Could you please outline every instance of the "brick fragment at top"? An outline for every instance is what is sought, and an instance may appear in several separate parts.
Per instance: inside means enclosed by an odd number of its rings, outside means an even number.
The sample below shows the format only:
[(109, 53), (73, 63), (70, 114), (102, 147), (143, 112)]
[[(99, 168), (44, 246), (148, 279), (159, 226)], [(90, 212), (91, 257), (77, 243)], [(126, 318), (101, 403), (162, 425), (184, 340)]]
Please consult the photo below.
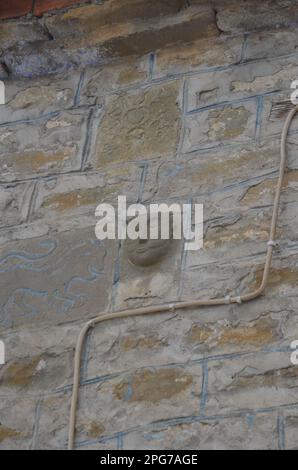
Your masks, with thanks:
[(31, 12), (33, 5), (33, 0), (2, 0), (0, 3), (0, 19), (5, 19), (16, 18), (27, 15), (27, 14)]
[(39, 16), (43, 14), (52, 10), (56, 10), (73, 6), (88, 2), (90, 0), (80, 0), (82, 1), (74, 0), (37, 0), (35, 1), (34, 10), (34, 15)]

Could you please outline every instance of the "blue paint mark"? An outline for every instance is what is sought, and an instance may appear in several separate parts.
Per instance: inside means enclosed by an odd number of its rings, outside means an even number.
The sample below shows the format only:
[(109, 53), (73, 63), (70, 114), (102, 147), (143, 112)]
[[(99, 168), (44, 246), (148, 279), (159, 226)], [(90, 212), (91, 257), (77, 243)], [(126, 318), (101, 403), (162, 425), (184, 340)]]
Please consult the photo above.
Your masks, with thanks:
[(74, 99), (74, 106), (78, 106), (79, 104), (81, 93), (83, 85), (84, 84), (85, 72), (83, 71), (80, 75), (80, 77), (76, 92)]
[(146, 178), (147, 176), (148, 167), (148, 163), (143, 163), (145, 164), (140, 165), (141, 170), (142, 168), (141, 175), (140, 184), (138, 197), (137, 199), (137, 203), (139, 203), (142, 201)]
[(38, 117), (29, 119), (21, 119), (14, 121), (10, 122), (0, 123), (0, 128), (3, 127), (12, 127), (21, 124), (30, 124), (41, 121), (47, 120), (51, 118), (55, 118), (61, 114), (61, 111), (52, 111), (54, 112), (47, 113)]
[[(103, 277), (103, 272), (102, 270), (98, 271), (94, 266), (90, 265), (88, 265), (87, 269), (90, 275), (90, 277), (88, 278), (84, 278), (81, 276), (76, 275), (70, 278), (68, 281), (64, 282), (64, 292), (67, 293), (69, 292), (73, 283), (78, 282), (84, 284), (88, 283), (93, 282)], [(72, 293), (73, 296), (78, 296), (81, 294), (78, 294)]]
[(249, 428), (253, 428), (251, 427), (253, 426), (255, 417), (254, 414), (247, 414), (246, 416), (246, 420), (249, 427)]
[[(76, 283), (76, 287), (88, 283), (95, 282), (103, 277), (103, 270), (91, 264), (86, 267), (89, 275), (85, 277), (79, 276), (74, 276), (64, 283), (64, 290), (60, 293), (60, 289), (56, 288), (52, 291), (40, 291), (27, 287), (23, 287), (15, 289), (8, 299), (3, 307), (0, 319), (0, 323), (6, 326), (12, 325), (13, 311), (17, 309), (19, 315), (31, 317), (36, 316), (39, 312), (39, 307), (34, 305), (34, 298), (43, 298), (44, 302), (43, 309), (49, 307), (58, 313), (63, 315), (67, 313), (70, 309), (74, 307), (78, 299), (86, 299), (88, 294), (72, 292), (73, 284)], [(47, 250), (40, 253), (31, 253), (24, 251), (12, 252), (5, 256), (0, 261), (0, 272), (4, 273), (19, 269), (32, 272), (40, 272), (45, 273), (45, 266), (38, 266), (39, 261), (51, 255), (57, 248), (58, 242), (54, 240), (40, 240), (37, 246)], [(82, 256), (87, 255), (86, 251)]]
[(165, 171), (165, 176), (170, 177), (174, 177), (178, 175), (182, 167), (180, 166), (182, 165), (176, 164), (175, 167), (166, 172)]
[(264, 100), (263, 96), (261, 96), (257, 98), (257, 112), (255, 128), (255, 140), (258, 142), (260, 139), (261, 128), (262, 120), (264, 105)]
[(114, 265), (113, 280), (111, 296), (111, 308), (113, 308), (115, 304), (118, 286), (118, 285), (120, 281), (120, 267), (121, 251), (122, 245), (121, 240), (119, 240), (118, 245), (118, 250), (116, 259)]
[(123, 439), (124, 435), (122, 433), (118, 435), (117, 442), (117, 450), (123, 450), (123, 444), (124, 446)]
[(182, 103), (183, 115), (185, 116), (187, 114), (188, 108), (188, 89), (189, 89), (188, 85), (188, 81), (186, 80), (185, 79), (183, 86), (183, 93), (182, 97), (183, 101)]
[(33, 262), (38, 261), (51, 255), (56, 249), (58, 245), (57, 240), (43, 240), (38, 243), (38, 246), (49, 249), (44, 253), (39, 254), (33, 253), (29, 253), (24, 251), (16, 252), (11, 252), (2, 258), (0, 260), (0, 273), (8, 272), (17, 269), (27, 269), (33, 271), (40, 271), (43, 269), (34, 267), (30, 264), (13, 264), (10, 266), (1, 268), (1, 265), (5, 265), (9, 261), (17, 259), (26, 262)]
[(115, 447), (119, 446), (118, 445), (118, 440), (119, 434), (118, 432), (115, 436), (111, 437), (109, 436), (98, 439), (86, 440), (76, 443), (75, 448), (79, 448), (92, 445), (100, 444), (104, 444), (115, 441)]
[(124, 398), (125, 401), (129, 401), (131, 399), (132, 395), (132, 389), (131, 376), (128, 380), (127, 384), (127, 388)]
[(200, 411), (200, 415), (203, 416), (205, 411), (205, 407), (207, 402), (208, 394), (208, 376), (209, 372), (208, 367), (208, 361), (204, 360), (202, 364), (202, 385), (201, 394)]
[(275, 94), (279, 92), (281, 90), (273, 90), (275, 91), (268, 92), (261, 95), (253, 95), (246, 97), (236, 99), (226, 100), (222, 102), (216, 103), (202, 107), (198, 108), (195, 108), (187, 112), (186, 115), (190, 116), (191, 115), (196, 114), (207, 111), (220, 108), (227, 106), (235, 105), (251, 101)]
[(245, 62), (246, 51), (247, 49), (249, 35), (248, 33), (244, 33), (244, 39), (241, 52), (240, 64)]
[(277, 422), (278, 438), (278, 446), (279, 450), (285, 450), (285, 421), (283, 416), (279, 415), (278, 418)]
[[(61, 313), (65, 314), (75, 305), (75, 301), (73, 299), (65, 297), (61, 295), (58, 289), (57, 289), (53, 291), (53, 298), (63, 302), (61, 308)], [(53, 300), (51, 303), (52, 307), (53, 305)]]
[(153, 51), (149, 56), (149, 80), (151, 80), (153, 76), (155, 64), (155, 54)]
[[(9, 309), (13, 307), (13, 305), (17, 305), (22, 311), (23, 316), (33, 317), (37, 315), (38, 311), (36, 307), (28, 302), (26, 298), (28, 295), (34, 298), (46, 298), (48, 294), (46, 291), (40, 291), (34, 290), (30, 288), (20, 288), (15, 290), (13, 294), (11, 295), (6, 303), (3, 308), (4, 315), (0, 317), (0, 324), (7, 327), (12, 326), (12, 317), (10, 313)], [(21, 299), (16, 303), (16, 295), (21, 294)]]

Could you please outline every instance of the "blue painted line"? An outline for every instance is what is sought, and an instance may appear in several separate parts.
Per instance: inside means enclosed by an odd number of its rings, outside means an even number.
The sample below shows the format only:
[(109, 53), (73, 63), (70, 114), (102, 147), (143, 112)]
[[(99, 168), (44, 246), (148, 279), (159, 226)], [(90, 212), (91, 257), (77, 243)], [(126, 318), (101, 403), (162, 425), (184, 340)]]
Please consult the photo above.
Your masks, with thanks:
[(278, 439), (278, 449), (281, 450), (285, 450), (286, 446), (285, 441), (285, 420), (283, 416), (279, 415), (277, 421)]
[(205, 412), (205, 407), (207, 402), (208, 396), (208, 377), (209, 371), (208, 366), (208, 362), (205, 358), (202, 364), (202, 387), (201, 394), (200, 411), (200, 415), (203, 416)]

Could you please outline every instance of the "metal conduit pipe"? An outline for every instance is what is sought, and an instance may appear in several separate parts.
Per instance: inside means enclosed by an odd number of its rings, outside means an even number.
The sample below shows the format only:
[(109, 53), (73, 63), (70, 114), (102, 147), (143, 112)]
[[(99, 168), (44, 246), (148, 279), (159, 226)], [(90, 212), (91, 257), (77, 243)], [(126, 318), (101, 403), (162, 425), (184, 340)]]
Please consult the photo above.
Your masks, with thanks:
[(289, 112), (282, 131), (281, 140), (281, 154), (279, 174), (275, 195), (269, 238), (262, 279), (259, 287), (252, 292), (239, 296), (228, 296), (224, 298), (177, 302), (141, 308), (132, 309), (111, 313), (103, 313), (99, 315), (85, 324), (79, 335), (76, 347), (74, 363), (74, 370), (73, 385), (69, 426), (68, 449), (72, 450), (74, 446), (77, 408), (80, 380), (80, 369), (82, 352), (84, 343), (86, 336), (90, 329), (94, 328), (97, 324), (111, 320), (143, 315), (149, 315), (183, 309), (210, 306), (216, 306), (228, 304), (239, 304), (256, 299), (262, 295), (267, 285), (268, 281), (274, 248), (276, 245), (275, 239), (283, 180), (285, 172), (287, 155), (286, 150), (286, 142), (290, 126), (295, 115), (298, 111), (298, 105)]

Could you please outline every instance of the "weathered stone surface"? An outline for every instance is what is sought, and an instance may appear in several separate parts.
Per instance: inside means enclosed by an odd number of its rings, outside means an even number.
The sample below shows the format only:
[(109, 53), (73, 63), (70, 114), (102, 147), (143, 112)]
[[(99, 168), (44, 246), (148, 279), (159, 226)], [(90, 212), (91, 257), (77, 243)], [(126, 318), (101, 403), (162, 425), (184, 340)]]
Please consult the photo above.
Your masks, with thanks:
[[(195, 152), (191, 155), (181, 155), (178, 161), (172, 158), (168, 158), (161, 161), (153, 162), (148, 170), (144, 190), (143, 199), (147, 201), (169, 199), (175, 199), (181, 200), (192, 196), (202, 196), (201, 202), (207, 207), (215, 197), (214, 193), (226, 191), (230, 188), (232, 192), (242, 187), (244, 193), (246, 187), (250, 187), (249, 181), (262, 176), (270, 175), (278, 168), (279, 158), (279, 140), (275, 139), (260, 146), (254, 143), (234, 145), (231, 149), (223, 149), (219, 148)], [(289, 160), (289, 168), (295, 169), (295, 158), (293, 154)]]
[(218, 32), (214, 20), (214, 14), (211, 10), (202, 14), (184, 15), (181, 18), (181, 23), (176, 23), (176, 17), (174, 22), (166, 22), (163, 26), (157, 23), (158, 27), (156, 29), (156, 19), (152, 24), (150, 29), (141, 29), (136, 31), (129, 29), (124, 30), (124, 36), (112, 38), (108, 37), (106, 42), (102, 45), (103, 55), (105, 58), (110, 57), (123, 57), (133, 55), (143, 55), (155, 50), (172, 45), (178, 40), (180, 42), (188, 43), (201, 38), (218, 36)]
[(34, 189), (34, 184), (13, 184), (8, 185), (0, 185), (0, 210), (1, 220), (0, 224), (1, 228), (11, 226), (17, 225), (23, 222), (27, 219), (29, 212), (31, 200)]
[(39, 41), (35, 43), (34, 48), (29, 44), (15, 46), (5, 51), (2, 57), (3, 61), (13, 77), (25, 78), (30, 79), (38, 77), (69, 73), (69, 71), (82, 67), (98, 65), (103, 62), (103, 55), (101, 50), (96, 45), (91, 47), (82, 47), (76, 44), (72, 38), (64, 41), (57, 41), (53, 40)]
[[(251, 209), (244, 205), (240, 211), (223, 212), (225, 211), (220, 211), (209, 220), (208, 215), (211, 211), (206, 210), (205, 235), (204, 246), (202, 250), (188, 254), (186, 265), (194, 268), (206, 265), (212, 266), (213, 263), (227, 263), (230, 261), (236, 263), (241, 260), (259, 264), (262, 256), (265, 257), (272, 215), (272, 206), (273, 196), (268, 205), (262, 208), (257, 208), (258, 201), (262, 205), (264, 198), (261, 194), (261, 198), (256, 198), (255, 202), (256, 208)], [(280, 244), (280, 249), (285, 257), (285, 264), (288, 255), (296, 253), (295, 244), (297, 240), (297, 220), (296, 213), (297, 209), (296, 205), (288, 204), (284, 206), (284, 211), (277, 228), (276, 238)]]
[(92, 451), (99, 450), (120, 450), (123, 448), (122, 441), (122, 437), (118, 437), (104, 438), (91, 441), (87, 441), (78, 444), (76, 448), (78, 450), (94, 450)]
[(277, 422), (276, 413), (269, 414), (261, 414), (257, 416), (247, 414), (247, 416), (222, 419), (200, 420), (194, 416), (173, 424), (156, 426), (142, 432), (138, 431), (127, 435), (124, 439), (124, 449), (144, 449), (153, 450), (157, 449), (194, 450), (250, 450), (265, 449), (278, 450)]
[(265, 346), (270, 344), (274, 342), (279, 338), (278, 325), (278, 321), (267, 318), (261, 318), (249, 326), (239, 326), (235, 328), (228, 328), (220, 334), (219, 343), (223, 345), (227, 344), (238, 345), (244, 344), (247, 346), (251, 345), (254, 346)]
[(34, 422), (36, 405), (35, 401), (28, 398), (20, 397), (14, 399), (7, 397), (5, 399), (1, 398), (0, 403), (0, 449), (5, 450), (29, 450), (32, 446), (32, 442), (34, 430)]
[[(245, 33), (270, 29), (275, 35), (277, 27), (281, 30), (281, 38), (287, 28), (291, 28), (289, 34), (285, 36), (285, 41), (291, 43), (290, 39), (297, 22), (297, 16), (293, 5), (280, 6), (270, 0), (260, 5), (256, 2), (219, 2), (210, 7), (210, 2), (194, 2), (190, 4), (184, 0), (176, 0), (172, 2), (161, 2), (156, 0), (149, 3), (143, 0), (127, 0), (121, 3), (111, 0), (102, 4), (85, 5), (45, 17), (45, 39), (34, 41), (34, 49), (20, 41), (3, 55), (3, 59), (12, 74), (29, 77), (51, 73), (60, 73), (80, 65), (98, 65), (112, 58), (136, 55), (140, 56), (165, 47), (190, 43), (202, 39), (218, 37), (222, 33)], [(225, 60), (216, 53), (216, 47), (211, 47), (211, 53), (203, 45), (202, 61), (215, 66), (226, 64)], [(281, 47), (278, 37), (271, 49), (271, 55), (285, 54), (293, 50), (292, 46), (286, 51), (285, 46)], [(44, 7), (37, 3), (35, 7), (37, 16), (57, 6), (54, 0)], [(270, 35), (268, 41), (266, 36), (263, 51), (256, 54), (266, 58), (268, 54)], [(189, 50), (186, 54), (191, 62), (190, 68), (196, 67), (198, 60), (192, 58), (193, 54)], [(230, 54), (224, 45), (223, 55), (227, 54), (227, 60), (230, 64)], [(243, 58), (250, 57), (251, 46), (248, 40), (247, 46), (248, 55)], [(172, 52), (167, 51), (165, 57), (166, 63)], [(258, 7), (257, 22), (255, 12)], [(225, 36), (223, 41), (230, 41)], [(190, 70), (187, 64), (185, 71)]]
[(282, 405), (297, 404), (297, 398), (298, 374), (297, 367), (291, 364), (290, 359), (290, 354), (287, 350), (286, 352), (268, 352), (264, 354), (255, 354), (224, 362), (215, 362), (210, 366), (208, 382), (209, 384), (209, 393), (206, 408), (206, 414), (212, 414), (217, 413), (224, 414), (237, 409), (245, 410), (260, 409), (275, 407)]
[(135, 357), (138, 357), (138, 364), (143, 367), (163, 366), (167, 364), (195, 363), (209, 357), (264, 349), (282, 344), (288, 347), (287, 338), (295, 338), (297, 331), (294, 318), (286, 313), (292, 309), (285, 298), (277, 309), (274, 298), (271, 305), (268, 301), (247, 305), (244, 318), (241, 308), (234, 309), (228, 305), (215, 311), (209, 308), (201, 309), (199, 319), (197, 310), (188, 310), (177, 315), (165, 314), (158, 314), (153, 317), (139, 317), (137, 322), (131, 319), (103, 323), (95, 329), (89, 341), (88, 365), (84, 371), (84, 377), (88, 380), (92, 380), (96, 377), (112, 376), (119, 373), (123, 370), (129, 370), (135, 362)]
[(245, 59), (247, 60), (260, 59), (270, 57), (275, 57), (295, 53), (298, 45), (298, 37), (296, 28), (292, 30), (286, 29), (284, 30), (263, 31), (250, 34), (247, 39), (245, 50)]
[(104, 172), (91, 172), (87, 174), (67, 175), (59, 177), (54, 177), (40, 183), (37, 191), (34, 210), (32, 218), (49, 224), (53, 228), (89, 226), (92, 226), (94, 231), (97, 220), (95, 216), (95, 210), (98, 205), (102, 203), (107, 202), (114, 205), (117, 212), (117, 199), (119, 195), (127, 197), (127, 203), (137, 202), (139, 188), (142, 172), (142, 168), (131, 165), (127, 165), (124, 171), (122, 168), (108, 169)]
[(276, 342), (280, 338), (281, 334), (279, 332), (279, 322), (268, 315), (267, 317), (263, 317), (253, 322), (244, 324), (240, 324), (233, 326), (228, 323), (225, 325), (219, 323), (217, 324), (206, 325), (198, 323), (193, 325), (189, 333), (189, 342), (196, 345), (208, 343), (212, 349), (218, 347), (222, 347), (229, 346), (229, 350), (234, 349), (239, 350), (243, 348), (256, 347), (264, 347)]
[[(35, 446), (36, 449), (59, 449), (63, 450), (67, 449), (68, 430), (70, 406), (70, 391), (59, 393), (41, 400), (38, 426), (39, 432), (36, 437)], [(97, 449), (106, 450), (117, 449), (118, 440), (114, 438), (102, 439), (99, 444), (89, 443), (96, 439), (100, 439), (105, 430), (103, 425), (98, 420), (94, 419), (84, 423), (83, 427), (78, 429), (79, 433), (85, 432), (86, 441), (81, 445), (84, 450), (93, 450)], [(75, 447), (79, 449), (80, 447)]]
[(67, 448), (68, 424), (70, 409), (70, 392), (65, 392), (63, 393), (53, 395), (41, 400), (40, 405), (38, 425), (39, 430), (34, 447), (37, 449), (58, 449), (62, 450)]
[(180, 84), (176, 81), (169, 84), (161, 85), (136, 92), (120, 94), (109, 99), (105, 109), (105, 113), (99, 130), (97, 144), (97, 163), (99, 169), (111, 163), (150, 159), (175, 153), (178, 143), (180, 124), (179, 98)]
[[(238, 252), (235, 248), (235, 245), (228, 243), (222, 251), (219, 250), (216, 259), (211, 256), (208, 260), (208, 251), (202, 250), (195, 252), (193, 256), (189, 255), (186, 261), (186, 270), (183, 275), (181, 295), (183, 299), (194, 298), (224, 297), (227, 295), (239, 295), (255, 291), (261, 284), (267, 247), (265, 239), (263, 243), (258, 245), (253, 243), (245, 243), (243, 249), (240, 243)], [(280, 257), (279, 261), (274, 262), (268, 284), (266, 295), (272, 295), (276, 297), (280, 297), (295, 296), (297, 272), (297, 249), (295, 249), (296, 242), (285, 241), (284, 257)], [(249, 252), (250, 245), (252, 248), (251, 252)]]
[[(274, 195), (276, 190), (277, 182), (277, 177), (273, 178), (268, 178), (259, 183), (254, 185), (247, 189), (240, 202), (246, 206), (250, 206), (257, 205), (258, 201), (260, 201), (264, 204), (268, 204), (272, 203)], [(283, 183), (285, 198), (291, 191), (293, 195), (296, 189), (297, 191), (297, 170), (288, 170), (285, 174)]]
[(25, 22), (21, 20), (17, 22), (6, 22), (8, 23), (1, 22), (0, 27), (0, 50), (3, 54), (3, 51), (12, 46), (20, 43), (24, 44), (47, 39), (46, 32), (38, 22)]
[(73, 351), (72, 349), (59, 355), (55, 353), (50, 354), (44, 353), (29, 357), (7, 360), (6, 364), (1, 368), (0, 375), (0, 381), (2, 393), (8, 393), (17, 394), (26, 393), (26, 395), (37, 395), (41, 392), (48, 393), (65, 384), (66, 381), (70, 382), (72, 375)]
[(27, 323), (45, 322), (50, 323), (61, 323), (79, 318), (87, 318), (96, 314), (99, 310), (103, 311), (108, 308), (110, 292), (108, 288), (112, 273), (113, 250), (96, 241), (93, 228), (53, 235), (44, 238), (25, 241), (2, 247), (1, 268), (1, 326), (15, 326)]
[(285, 449), (288, 450), (297, 450), (297, 437), (298, 415), (298, 409), (294, 409), (290, 411), (286, 411), (282, 417), (283, 423), (284, 423), (285, 441)]
[(272, 0), (265, 1), (260, 4), (257, 0), (247, 2), (248, 1), (243, 1), (231, 2), (217, 2), (217, 23), (220, 30), (226, 33), (229, 32), (246, 32), (271, 28), (273, 24), (276, 28), (295, 27), (297, 24), (297, 13), (296, 2), (289, 2), (285, 4), (276, 4), (276, 2)]
[(101, 100), (103, 95), (141, 84), (146, 82), (149, 77), (150, 59), (149, 55), (139, 60), (135, 58), (126, 58), (124, 62), (110, 64), (103, 66), (100, 70), (88, 69), (84, 78), (84, 85), (82, 90), (82, 94), (80, 102), (83, 104), (92, 104), (97, 100)]
[(183, 279), (183, 286), (181, 294), (182, 299), (194, 299), (223, 298), (229, 295), (238, 295), (250, 292), (247, 283), (250, 279), (252, 284), (254, 278), (254, 274), (257, 268), (254, 266), (258, 263), (260, 266), (264, 257), (263, 252), (258, 256), (252, 256), (247, 259), (241, 259), (235, 268), (231, 261), (217, 261), (206, 265), (199, 263), (199, 255), (197, 255), (193, 261), (189, 256), (191, 266), (184, 272)]
[[(155, 0), (149, 4), (143, 0), (127, 0), (121, 3), (111, 0), (101, 5), (91, 5), (75, 9), (53, 17), (49, 17), (46, 21), (47, 26), (53, 35), (55, 39), (71, 36), (80, 47), (101, 44), (102, 48), (114, 56), (121, 56), (136, 53), (143, 54), (155, 49), (160, 45), (166, 45), (174, 41), (174, 29), (178, 38), (188, 43), (190, 39), (207, 36), (218, 35), (212, 10), (206, 5), (202, 8), (191, 8), (185, 9), (186, 4), (185, 0), (175, 0), (171, 2), (162, 2)], [(149, 44), (149, 35), (151, 39), (151, 48)], [(137, 38), (144, 41), (135, 42)], [(76, 28), (76, 34), (74, 34), (74, 24)], [(146, 22), (143, 21), (146, 16)]]
[(29, 80), (4, 80), (5, 84), (5, 105), (0, 105), (0, 123), (7, 123), (22, 120), (26, 120), (38, 118), (49, 113), (69, 108), (74, 104), (77, 89), (79, 84), (80, 74), (74, 72), (73, 74), (49, 79), (45, 78), (33, 81)]
[[(164, 399), (168, 398), (170, 399), (177, 394), (181, 393), (191, 385), (193, 381), (191, 374), (170, 368), (152, 372), (147, 370), (138, 371), (133, 375), (131, 384), (124, 380), (125, 381), (119, 383), (114, 387), (113, 392), (114, 397), (119, 400), (128, 400), (132, 402), (143, 402), (156, 403)], [(127, 395), (131, 386), (131, 392), (128, 399)]]
[(68, 33), (73, 34), (73, 26), (76, 25), (76, 33), (82, 35), (89, 34), (95, 30), (100, 31), (107, 31), (114, 24), (125, 24), (133, 20), (140, 20), (144, 19), (157, 18), (168, 15), (177, 13), (186, 6), (185, 0), (176, 0), (169, 2), (161, 2), (158, 0), (154, 0), (149, 3), (143, 0), (126, 0), (120, 3), (116, 0), (109, 0), (100, 5), (94, 5), (84, 6), (68, 11), (47, 19), (47, 25), (55, 36), (64, 36)]
[[(219, 343), (220, 336), (227, 330), (235, 328), (242, 328), (234, 317), (229, 306), (225, 306), (216, 312), (212, 309), (205, 308), (200, 311), (201, 324), (198, 324), (197, 310), (188, 310), (177, 315), (169, 313), (163, 314), (158, 314), (153, 317), (139, 317), (137, 321), (130, 319), (103, 323), (95, 329), (90, 340), (88, 363), (86, 374), (87, 379), (92, 379), (99, 376), (118, 374), (123, 370), (130, 369), (137, 354), (138, 364), (142, 367), (162, 366), (166, 364), (173, 364), (190, 363), (191, 359), (196, 360), (201, 360), (204, 354), (213, 354), (215, 350), (221, 353), (226, 350), (232, 350), (239, 351), (248, 347), (245, 343), (235, 345)], [(255, 326), (259, 313), (254, 311), (249, 317), (243, 327), (248, 329)], [(208, 342), (206, 334), (201, 343), (195, 341), (195, 333), (199, 328), (211, 336)], [(274, 320), (270, 321), (270, 314), (267, 311), (268, 323), (272, 323), (272, 335), (277, 335), (277, 324)], [(103, 363), (103, 367), (99, 367), (99, 363)], [(276, 324), (276, 330), (273, 329)]]
[(186, 416), (196, 413), (198, 409), (201, 390), (201, 366), (193, 367), (167, 366), (160, 368), (132, 370), (118, 377), (99, 381), (86, 387), (77, 426), (83, 431), (78, 437), (78, 442), (86, 440), (86, 435), (88, 428), (86, 424), (94, 421), (104, 427), (106, 436), (139, 425), (140, 421), (145, 425), (157, 420), (168, 419), (178, 416)]
[(58, 112), (54, 114), (36, 121), (21, 122), (18, 124), (9, 124), (2, 128), (2, 132), (0, 146), (0, 151), (2, 180), (10, 181), (16, 179), (30, 178), (34, 175), (57, 173), (59, 171), (79, 169), (81, 165), (83, 151), (84, 147), (87, 117), (85, 111), (68, 111), (64, 112)]
[[(288, 295), (295, 294), (297, 283), (297, 276), (298, 272), (296, 264), (297, 253), (293, 253), (293, 258), (287, 258), (273, 267), (271, 271), (271, 276), (268, 282), (268, 286), (275, 294), (279, 293), (279, 294), (284, 296)], [(252, 284), (252, 288), (260, 284), (262, 277), (262, 272), (263, 270), (261, 266), (257, 266), (257, 269), (255, 273), (255, 278)]]
[(217, 107), (214, 109), (197, 113), (190, 116), (186, 119), (183, 146), (183, 153), (191, 152), (200, 148), (206, 148), (225, 143), (240, 142), (244, 142), (252, 141), (255, 135), (256, 117), (256, 102), (254, 100), (237, 104), (233, 104), (222, 107)]
[(219, 36), (195, 41), (189, 44), (174, 45), (167, 48), (163, 48), (157, 51), (154, 69), (154, 77), (159, 78), (172, 75), (181, 74), (191, 71), (212, 68), (216, 63), (216, 66), (223, 66), (236, 63), (240, 60), (241, 46), (241, 41), (237, 38)]
[[(19, 44), (5, 51), (3, 60), (13, 75), (28, 77), (58, 73), (62, 73), (77, 66), (98, 65), (113, 58), (125, 57), (133, 55), (141, 56), (149, 53), (154, 50), (176, 43), (177, 40), (187, 43), (203, 37), (213, 37), (219, 35), (214, 18), (214, 13), (210, 7), (189, 8), (177, 13), (181, 5), (180, 0), (171, 3), (149, 2), (132, 0), (124, 5), (117, 2), (113, 2), (118, 13), (114, 12), (110, 2), (100, 5), (91, 5), (74, 9), (62, 14), (51, 16), (46, 20), (46, 27), (51, 40), (35, 42), (34, 50), (27, 45)], [(153, 16), (147, 23), (143, 19), (143, 14), (149, 10)], [(105, 8), (107, 15), (102, 13)], [(172, 16), (167, 14), (172, 12)]]
[(289, 98), (291, 91), (291, 83), (297, 75), (298, 71), (296, 64), (291, 58), (278, 58), (280, 59), (239, 64), (227, 70), (213, 71), (207, 74), (202, 74), (190, 78), (188, 82), (187, 105), (187, 109), (190, 111), (203, 108), (221, 103), (232, 102), (253, 96), (279, 92), (283, 89)]

